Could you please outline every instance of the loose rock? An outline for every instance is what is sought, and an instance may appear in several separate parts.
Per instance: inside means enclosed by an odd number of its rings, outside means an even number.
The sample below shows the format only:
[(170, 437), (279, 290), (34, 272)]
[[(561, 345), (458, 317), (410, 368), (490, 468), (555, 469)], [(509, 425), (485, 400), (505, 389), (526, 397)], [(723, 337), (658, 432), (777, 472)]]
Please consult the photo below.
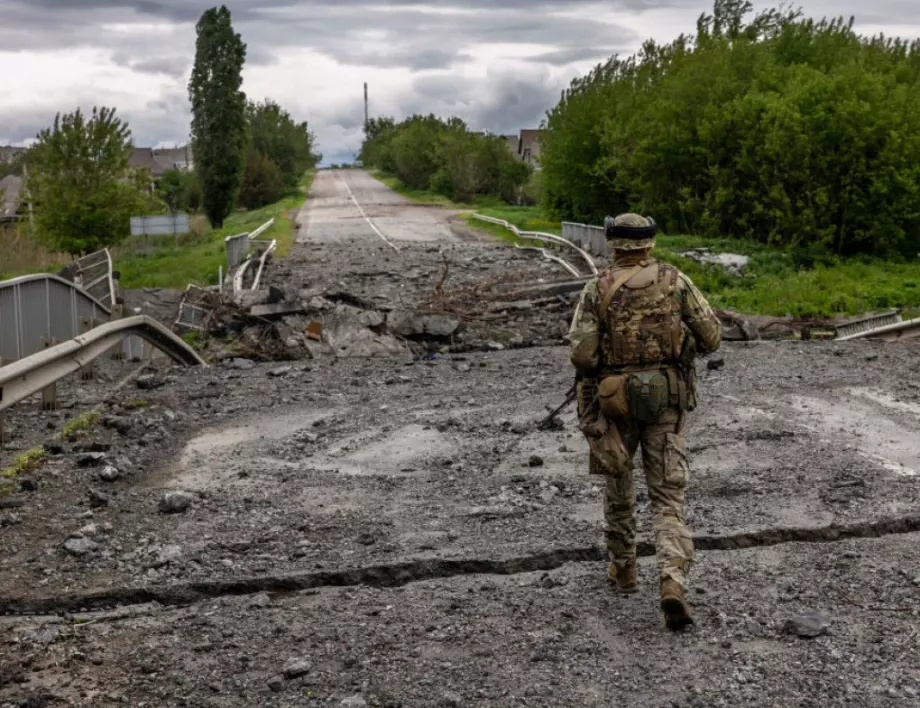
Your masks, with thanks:
[(171, 514), (182, 513), (188, 510), (196, 498), (188, 492), (178, 491), (173, 491), (165, 494), (160, 501), (158, 507), (161, 513)]
[(308, 660), (302, 659), (292, 659), (286, 663), (282, 670), (284, 677), (290, 680), (304, 675), (310, 672), (312, 665)]
[(110, 501), (109, 497), (94, 489), (90, 489), (87, 494), (90, 507), (93, 508), (101, 508), (109, 506)]
[(99, 473), (99, 478), (103, 481), (111, 483), (117, 481), (121, 475), (120, 471), (115, 467), (111, 465), (106, 465)]
[(91, 539), (83, 537), (68, 539), (63, 545), (64, 549), (72, 556), (79, 557), (86, 555), (98, 549), (99, 545)]
[(788, 619), (784, 627), (784, 632), (793, 635), (804, 638), (812, 638), (826, 634), (830, 627), (831, 621), (827, 615), (819, 612), (807, 612)]
[(90, 467), (97, 466), (104, 463), (107, 458), (105, 452), (91, 452), (89, 453), (85, 453), (78, 456), (76, 461), (78, 466), (83, 467)]

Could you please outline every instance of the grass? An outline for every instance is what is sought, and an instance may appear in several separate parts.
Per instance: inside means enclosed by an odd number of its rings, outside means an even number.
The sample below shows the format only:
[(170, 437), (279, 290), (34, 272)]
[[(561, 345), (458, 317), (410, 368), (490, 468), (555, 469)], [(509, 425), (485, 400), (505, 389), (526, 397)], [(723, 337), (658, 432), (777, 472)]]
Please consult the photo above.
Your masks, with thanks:
[(77, 437), (80, 433), (91, 429), (99, 419), (99, 414), (94, 412), (90, 412), (82, 415), (77, 418), (66, 423), (62, 430), (63, 439), (72, 440)]
[(0, 260), (0, 281), (21, 275), (54, 271), (58, 270), (73, 260), (66, 254), (51, 253), (35, 240), (26, 236), (24, 224), (15, 224), (7, 226), (0, 226), (0, 252), (3, 256)]
[(222, 228), (208, 231), (203, 235), (188, 245), (167, 246), (150, 254), (116, 257), (115, 268), (121, 272), (121, 285), (125, 288), (155, 287), (183, 289), (190, 283), (201, 285), (217, 285), (219, 266), (226, 268), (226, 255), (224, 239), (229, 236), (254, 230), (271, 218), (275, 219), (274, 224), (258, 238), (263, 239), (276, 239), (278, 243), (276, 257), (284, 257), (289, 253), (294, 241), (294, 217), (305, 199), (314, 176), (312, 172), (307, 174), (295, 194), (290, 195), (276, 203), (256, 210), (234, 213), (227, 218)]
[[(843, 259), (821, 253), (782, 250), (754, 242), (728, 239), (706, 239), (701, 237), (661, 235), (657, 240), (655, 255), (663, 261), (675, 265), (685, 272), (701, 290), (714, 308), (735, 310), (746, 314), (782, 317), (788, 315), (804, 319), (831, 319), (837, 316), (857, 316), (865, 313), (899, 309), (906, 318), (920, 315), (920, 261), (894, 262), (868, 257)], [(485, 215), (503, 219), (523, 230), (561, 233), (561, 224), (544, 220), (538, 207), (486, 206), (475, 210)], [(718, 266), (701, 264), (679, 255), (681, 251), (704, 247), (719, 252), (728, 252), (746, 255), (751, 259), (747, 269), (748, 277), (733, 276)], [(484, 223), (468, 217), (470, 223), (505, 240), (515, 241), (505, 228)]]
[[(14, 459), (12, 466), (0, 471), (0, 478), (5, 482), (15, 480), (18, 476), (36, 471), (40, 468), (47, 454), (43, 448), (35, 448), (21, 454)], [(12, 493), (14, 486), (8, 483), (0, 484), (0, 499)]]
[[(294, 220), (311, 186), (315, 173), (311, 172), (305, 175), (296, 192), (276, 203), (256, 210), (236, 212), (229, 216), (221, 229), (211, 230), (202, 216), (191, 216), (193, 234), (181, 237), (177, 246), (168, 236), (161, 246), (148, 253), (131, 253), (129, 245), (123, 244), (112, 249), (115, 269), (121, 273), (120, 283), (123, 288), (157, 287), (183, 289), (190, 283), (201, 285), (212, 285), (218, 283), (218, 268), (226, 264), (224, 239), (228, 236), (251, 231), (272, 218), (276, 221), (260, 238), (277, 240), (277, 257), (284, 257), (289, 253), (294, 241)], [(0, 251), (3, 255), (0, 276), (0, 280), (26, 274), (55, 271), (73, 260), (65, 254), (53, 254), (23, 234), (22, 229), (0, 228)]]

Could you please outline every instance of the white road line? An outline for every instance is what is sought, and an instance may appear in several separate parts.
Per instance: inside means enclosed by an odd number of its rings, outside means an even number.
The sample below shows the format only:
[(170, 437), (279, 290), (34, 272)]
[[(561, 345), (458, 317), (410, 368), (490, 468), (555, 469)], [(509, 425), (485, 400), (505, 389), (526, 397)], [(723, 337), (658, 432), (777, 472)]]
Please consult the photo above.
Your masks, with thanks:
[(386, 238), (366, 214), (360, 204), (359, 204), (345, 178), (341, 177), (342, 181), (346, 188), (350, 197), (362, 216), (371, 228), (381, 239), (395, 250), (399, 251), (400, 249)]

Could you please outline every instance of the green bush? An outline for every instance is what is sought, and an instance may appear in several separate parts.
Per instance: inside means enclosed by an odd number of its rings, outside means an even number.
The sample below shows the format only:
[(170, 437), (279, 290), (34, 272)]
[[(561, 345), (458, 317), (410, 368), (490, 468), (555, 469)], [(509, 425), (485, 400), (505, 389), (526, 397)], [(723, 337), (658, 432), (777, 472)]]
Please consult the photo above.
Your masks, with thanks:
[(459, 118), (451, 118), (445, 121), (433, 115), (415, 115), (398, 124), (391, 118), (371, 119), (365, 128), (365, 138), (360, 155), (365, 165), (373, 166), (398, 178), (407, 189), (417, 191), (432, 191), (456, 201), (468, 203), (479, 197), (492, 196), (517, 204), (522, 189), (530, 178), (531, 168), (516, 158), (508, 149), (503, 138), (472, 133)]
[(542, 202), (556, 217), (599, 224), (606, 214), (629, 210), (653, 214), (666, 231), (746, 239), (789, 248), (836, 254), (916, 255), (920, 249), (920, 43), (856, 35), (849, 20), (805, 20), (798, 11), (766, 10), (746, 22), (752, 4), (739, 0), (716, 0), (713, 14), (700, 16), (695, 37), (681, 36), (666, 46), (648, 42), (637, 55), (625, 59), (614, 57), (574, 83), (547, 117), (548, 133), (542, 141)]

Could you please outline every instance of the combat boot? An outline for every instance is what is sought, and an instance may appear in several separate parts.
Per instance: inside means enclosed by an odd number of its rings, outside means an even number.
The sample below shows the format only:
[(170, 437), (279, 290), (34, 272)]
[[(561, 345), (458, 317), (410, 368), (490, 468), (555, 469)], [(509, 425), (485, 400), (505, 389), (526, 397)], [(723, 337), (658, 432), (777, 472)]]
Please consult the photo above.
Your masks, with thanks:
[(609, 562), (608, 567), (608, 580), (619, 593), (630, 594), (638, 592), (636, 562), (636, 558), (634, 557), (627, 561), (618, 563), (614, 562)]
[(668, 629), (679, 630), (693, 623), (692, 613), (689, 605), (685, 600), (683, 587), (675, 580), (668, 578), (662, 580), (660, 588), (661, 606), (665, 616), (665, 623)]

